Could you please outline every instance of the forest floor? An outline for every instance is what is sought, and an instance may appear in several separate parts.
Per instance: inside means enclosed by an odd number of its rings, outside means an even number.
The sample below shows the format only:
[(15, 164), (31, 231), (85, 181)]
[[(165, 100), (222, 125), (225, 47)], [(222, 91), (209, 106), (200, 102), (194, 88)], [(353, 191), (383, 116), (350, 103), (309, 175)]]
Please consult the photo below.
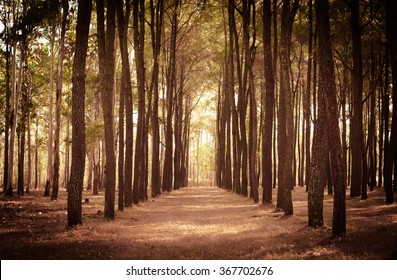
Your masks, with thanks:
[(275, 206), (255, 204), (247, 198), (213, 187), (189, 187), (163, 195), (127, 209), (123, 212), (118, 211), (116, 220), (104, 220), (103, 215), (103, 196), (94, 196), (85, 190), (83, 197), (89, 199), (89, 203), (83, 203), (83, 225), (71, 230), (66, 228), (67, 219), (66, 210), (66, 191), (61, 191), (59, 200), (53, 201), (43, 197), (41, 192), (34, 192), (30, 195), (10, 198), (0, 197), (0, 259), (7, 259), (397, 259), (397, 204), (384, 205), (384, 192), (380, 189), (370, 192), (367, 201), (347, 198), (347, 238), (339, 239), (331, 238), (332, 212), (332, 196), (325, 195), (324, 208), (325, 227), (320, 229), (307, 228), (307, 194), (303, 188), (297, 188), (293, 191), (294, 215), (286, 218), (282, 212), (275, 211)]

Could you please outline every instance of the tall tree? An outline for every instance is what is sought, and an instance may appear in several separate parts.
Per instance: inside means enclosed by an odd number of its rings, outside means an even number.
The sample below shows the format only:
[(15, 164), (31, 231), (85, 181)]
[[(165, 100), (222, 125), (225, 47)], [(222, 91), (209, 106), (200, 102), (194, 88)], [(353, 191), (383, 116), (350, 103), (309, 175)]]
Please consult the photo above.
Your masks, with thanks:
[[(332, 234), (335, 236), (343, 236), (346, 231), (346, 204), (345, 200), (346, 184), (343, 160), (343, 152), (340, 138), (339, 117), (339, 109), (337, 101), (337, 96), (335, 80), (335, 74), (331, 42), (331, 34), (329, 12), (329, 5), (328, 0), (315, 0), (315, 6), (316, 24), (318, 31), (318, 54), (319, 76), (318, 84), (319, 94), (324, 94), (325, 98), (325, 109), (327, 117), (329, 147), (331, 158), (332, 169), (334, 189), (334, 196), (333, 219)], [(322, 110), (319, 107), (319, 112)]]
[(61, 108), (62, 96), (63, 74), (63, 64), (65, 53), (65, 36), (66, 32), (67, 16), (69, 12), (69, 4), (68, 0), (62, 0), (62, 10), (63, 8), (62, 18), (61, 35), (59, 44), (60, 46), (58, 60), (57, 78), (56, 91), (56, 117), (54, 138), (54, 152), (53, 175), (51, 199), (56, 200), (58, 196), (60, 171), (60, 140), (61, 118)]
[(304, 112), (306, 124), (306, 166), (305, 181), (305, 185), (308, 186), (310, 177), (310, 168), (311, 170), (310, 164), (311, 156), (310, 152), (311, 148), (310, 146), (311, 130), (311, 105), (312, 73), (313, 51), (313, 0), (308, 1), (309, 8), (308, 13), (309, 34), (308, 41), (308, 58), (307, 75), (307, 79), (306, 83), (307, 87), (306, 92), (306, 97), (304, 103), (305, 107)]
[(272, 145), (274, 109), (274, 94), (274, 81), (273, 64), (271, 40), (271, 21), (272, 17), (271, 8), (271, 0), (264, 0), (263, 5), (263, 34), (265, 78), (265, 93), (262, 93), (263, 104), (265, 105), (265, 113), (263, 125), (262, 142), (262, 186), (263, 190), (262, 203), (268, 203), (272, 201)]
[[(132, 90), (130, 72), (130, 67), (128, 53), (128, 20), (130, 17), (131, 6), (129, 1), (125, 1), (125, 14), (122, 0), (117, 0), (117, 8), (118, 30), (120, 44), (120, 49), (122, 64), (122, 69), (120, 85), (120, 102), (119, 115), (121, 115), (122, 122), (119, 120), (119, 182), (119, 199), (118, 206), (119, 210), (123, 210), (124, 206), (130, 207), (132, 203), (132, 160), (133, 155), (132, 153), (133, 141), (132, 100)], [(125, 154), (124, 153), (124, 105), (125, 107), (126, 121)], [(122, 184), (120, 184), (120, 178), (122, 178)]]
[(240, 176), (241, 166), (241, 155), (240, 138), (238, 125), (239, 121), (235, 98), (235, 69), (234, 65), (235, 47), (235, 40), (238, 45), (237, 39), (239, 38), (235, 38), (235, 31), (234, 33), (236, 22), (235, 24), (234, 6), (233, 1), (228, 1), (228, 13), (229, 35), (229, 50), (228, 61), (229, 71), (228, 69), (229, 78), (230, 102), (232, 118), (233, 150), (232, 152), (233, 156), (233, 189), (237, 194), (241, 194), (241, 180)]
[(258, 186), (259, 182), (258, 181), (256, 167), (257, 159), (256, 155), (257, 151), (257, 109), (255, 91), (254, 73), (253, 68), (255, 57), (256, 45), (256, 12), (255, 1), (243, 1), (243, 30), (244, 34), (243, 37), (246, 60), (245, 59), (248, 76), (248, 92), (250, 108), (249, 114), (249, 162), (250, 184), (250, 191), (255, 203), (259, 202)]
[(24, 174), (25, 154), (26, 130), (26, 124), (28, 109), (28, 98), (26, 85), (22, 87), (23, 84), (22, 79), (26, 80), (25, 79), (25, 71), (23, 70), (27, 64), (27, 49), (28, 45), (26, 37), (26, 33), (21, 42), (21, 56), (20, 67), (19, 72), (18, 87), (21, 92), (21, 116), (17, 131), (19, 141), (18, 154), (18, 182), (17, 193), (20, 195), (24, 195), (24, 188), (25, 178)]
[(319, 87), (318, 94), (318, 112), (316, 121), (314, 127), (314, 131), (312, 153), (312, 159), (310, 165), (310, 171), (308, 187), (308, 223), (310, 227), (319, 227), (323, 226), (323, 209), (324, 189), (326, 185), (327, 175), (327, 168), (329, 155), (328, 150), (328, 133), (327, 104), (326, 100), (327, 96), (326, 90), (329, 90), (329, 85), (330, 81), (324, 80), (325, 77), (321, 75), (323, 70), (321, 63), (320, 65)]
[(363, 67), (361, 45), (361, 28), (360, 23), (359, 0), (350, 0), (351, 18), (352, 41), (353, 67), (352, 85), (353, 95), (353, 112), (351, 129), (352, 165), (352, 176), (350, 196), (353, 197), (359, 196), (364, 190), (366, 195), (366, 179), (363, 171), (364, 169), (366, 159), (363, 155), (365, 150), (364, 144), (363, 127), (363, 104), (362, 100), (363, 84)]
[(161, 49), (161, 36), (163, 29), (164, 0), (157, 0), (156, 6), (154, 4), (154, 0), (150, 0), (151, 22), (150, 28), (151, 32), (151, 37), (153, 57), (153, 68), (151, 85), (149, 94), (153, 94), (152, 126), (152, 157), (151, 180), (151, 194), (153, 198), (161, 194), (161, 185), (160, 162), (160, 139), (158, 107), (159, 107), (159, 57)]
[(171, 191), (173, 179), (172, 172), (172, 161), (173, 147), (172, 126), (173, 104), (174, 92), (176, 80), (176, 48), (178, 28), (178, 20), (179, 6), (180, 0), (174, 0), (173, 4), (173, 8), (171, 20), (171, 27), (170, 50), (168, 66), (167, 73), (167, 114), (166, 121), (165, 150), (165, 154), (163, 168), (163, 172), (162, 191)]
[(291, 44), (292, 28), (294, 20), (299, 4), (299, 0), (294, 0), (292, 7), (291, 6), (291, 0), (284, 0), (283, 3), (281, 18), (281, 31), (280, 54), (280, 93), (278, 118), (279, 126), (278, 130), (279, 156), (279, 166), (281, 173), (279, 178), (278, 191), (277, 206), (282, 209), (286, 215), (293, 215), (292, 196), (291, 192), (293, 183), (292, 172), (293, 148), (293, 132), (294, 128), (293, 119), (293, 102), (290, 75), (290, 56)]
[(139, 201), (144, 199), (146, 195), (143, 193), (145, 182), (145, 163), (146, 159), (145, 146), (146, 133), (145, 108), (145, 75), (144, 54), (145, 22), (144, 14), (145, 14), (145, 0), (137, 0), (139, 1), (134, 1), (132, 6), (133, 10), (134, 41), (135, 59), (137, 79), (138, 97), (138, 118), (136, 140), (134, 166), (133, 199), (133, 203), (137, 204)]
[(92, 0), (78, 0), (78, 10), (76, 30), (76, 41), (73, 68), (73, 76), (72, 81), (73, 85), (72, 94), (72, 121), (73, 125), (72, 132), (72, 157), (71, 174), (68, 189), (68, 226), (72, 227), (82, 223), (82, 208), (81, 204), (85, 164), (85, 81), (85, 71), (88, 42), (89, 28), (91, 16), (92, 4)]
[[(397, 19), (395, 15), (397, 11), (397, 2), (390, 0), (386, 0), (386, 29), (387, 47), (392, 78), (392, 102), (393, 106), (391, 132), (390, 140), (386, 151), (386, 142), (385, 145), (385, 153), (384, 176), (384, 185), (386, 196), (386, 203), (391, 205), (394, 201), (392, 182), (393, 168), (393, 164), (397, 164), (394, 160), (395, 154), (397, 151), (396, 144), (397, 146), (397, 49)], [(385, 125), (385, 134), (388, 134), (388, 126)], [(387, 111), (388, 106), (384, 109)], [(388, 96), (384, 97), (388, 99)]]
[(11, 45), (11, 40), (9, 32), (9, 27), (7, 23), (10, 17), (10, 12), (8, 8), (4, 8), (5, 15), (3, 19), (4, 33), (5, 53), (4, 51), (5, 61), (5, 84), (6, 90), (5, 99), (5, 113), (4, 117), (5, 121), (4, 128), (5, 129), (4, 136), (5, 141), (4, 146), (4, 153), (3, 176), (3, 190), (5, 193), (8, 188), (8, 177), (9, 147), (10, 113), (11, 86), (11, 50), (12, 52)]
[(125, 113), (126, 117), (125, 118), (126, 125), (125, 126), (125, 147), (123, 183), (123, 190), (118, 190), (124, 193), (119, 195), (119, 203), (122, 199), (126, 207), (132, 206), (132, 180), (133, 158), (133, 114), (132, 91), (129, 56), (128, 49), (128, 25), (131, 12), (131, 5), (129, 0), (125, 1), (125, 12), (124, 12), (122, 0), (117, 0), (117, 8), (118, 30), (120, 45), (120, 49), (122, 64), (122, 69), (120, 91), (120, 98), (124, 98)]
[[(16, 132), (17, 122), (18, 110), (20, 95), (20, 86), (17, 86), (17, 55), (17, 40), (16, 36), (13, 36), (11, 46), (12, 54), (11, 85), (12, 83), (11, 100), (10, 123), (10, 129), (11, 129), (9, 137), (9, 146), (7, 178), (7, 186), (5, 192), (6, 196), (13, 196), (13, 183), (14, 161), (14, 149)], [(18, 22), (19, 14), (19, 6), (15, 7), (15, 3), (14, 2), (12, 18), (13, 18), (14, 22)], [(22, 61), (22, 57), (19, 62), (20, 62), (19, 71), (19, 82), (21, 81)]]
[(50, 83), (49, 102), (49, 106), (48, 129), (48, 139), (47, 162), (47, 176), (46, 180), (44, 196), (50, 196), (51, 185), (53, 178), (53, 146), (53, 105), (54, 83), (54, 72), (55, 48), (56, 26), (56, 14), (54, 11), (51, 21), (51, 26), (50, 49)]
[(100, 80), (102, 101), (105, 135), (106, 166), (105, 179), (105, 209), (104, 214), (106, 218), (114, 219), (115, 215), (114, 207), (115, 201), (115, 183), (116, 171), (115, 148), (114, 115), (114, 106), (115, 58), (115, 25), (116, 5), (108, 0), (106, 3), (106, 33), (105, 30), (104, 0), (97, 0), (98, 49)]

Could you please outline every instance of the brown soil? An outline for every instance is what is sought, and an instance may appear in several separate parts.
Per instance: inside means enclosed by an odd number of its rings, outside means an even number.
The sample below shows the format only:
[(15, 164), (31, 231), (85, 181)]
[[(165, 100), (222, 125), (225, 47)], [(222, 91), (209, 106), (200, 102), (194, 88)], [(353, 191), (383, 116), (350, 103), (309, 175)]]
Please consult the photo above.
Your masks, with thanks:
[(190, 187), (163, 195), (117, 213), (117, 218), (111, 221), (103, 219), (103, 196), (93, 196), (85, 191), (83, 198), (88, 198), (90, 203), (83, 203), (84, 225), (71, 230), (66, 228), (66, 193), (62, 190), (59, 201), (51, 201), (38, 192), (20, 197), (0, 198), (0, 259), (397, 259), (397, 205), (384, 205), (384, 191), (379, 189), (370, 193), (368, 200), (348, 199), (347, 237), (343, 239), (331, 239), (332, 211), (332, 196), (325, 196), (324, 211), (326, 227), (319, 229), (307, 228), (307, 195), (303, 188), (297, 188), (293, 191), (294, 213), (293, 217), (286, 217), (280, 212), (275, 211), (274, 205), (254, 205), (251, 200), (214, 187)]

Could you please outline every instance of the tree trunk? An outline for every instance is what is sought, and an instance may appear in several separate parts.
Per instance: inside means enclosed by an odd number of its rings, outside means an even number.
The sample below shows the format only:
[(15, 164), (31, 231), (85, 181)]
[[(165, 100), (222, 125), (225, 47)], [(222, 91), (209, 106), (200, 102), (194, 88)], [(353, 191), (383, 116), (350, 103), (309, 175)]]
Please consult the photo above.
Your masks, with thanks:
[[(130, 193), (132, 186), (132, 116), (127, 116), (132, 113), (132, 103), (131, 98), (132, 92), (129, 61), (128, 54), (128, 20), (130, 16), (130, 2), (126, 0), (126, 10), (124, 15), (123, 6), (123, 0), (117, 0), (117, 7), (118, 31), (120, 45), (120, 50), (122, 62), (122, 68), (120, 89), (119, 118), (119, 183), (118, 206), (118, 210), (123, 210), (124, 206), (131, 206), (131, 196), (132, 192)], [(126, 130), (126, 143), (124, 143), (124, 106), (127, 115)], [(125, 194), (129, 194), (127, 199)], [(124, 156), (124, 147), (126, 151)], [(128, 163), (128, 169), (127, 166), (127, 161)]]
[(61, 32), (60, 43), (60, 47), (58, 59), (58, 70), (57, 74), (56, 95), (56, 114), (54, 150), (53, 176), (52, 187), (51, 200), (57, 200), (58, 196), (59, 187), (60, 167), (60, 140), (61, 118), (62, 89), (63, 81), (63, 63), (65, 52), (65, 48), (64, 44), (66, 31), (67, 17), (69, 11), (69, 7), (68, 0), (62, 0), (63, 11)]
[(36, 117), (36, 123), (35, 140), (35, 181), (34, 185), (35, 185), (34, 189), (37, 190), (39, 186), (40, 182), (39, 181), (39, 162), (38, 145), (39, 145), (38, 140), (38, 130), (39, 118)]
[(329, 7), (328, 0), (315, 0), (316, 20), (318, 31), (318, 52), (319, 74), (319, 96), (325, 96), (328, 132), (327, 136), (329, 141), (329, 149), (331, 154), (332, 172), (333, 176), (334, 192), (333, 226), (332, 231), (333, 236), (344, 236), (346, 231), (346, 204), (345, 199), (346, 193), (346, 184), (343, 160), (343, 152), (340, 138), (339, 119), (339, 108), (337, 102), (337, 93), (336, 91), (334, 66), (332, 54), (330, 25), (329, 16)]
[[(6, 49), (5, 54), (5, 65), (6, 63), (5, 72), (5, 84), (6, 88), (5, 105), (5, 123), (4, 127), (5, 129), (4, 140), (5, 138), (4, 145), (4, 151), (3, 186), (3, 191), (6, 192), (7, 188), (8, 180), (8, 174), (9, 166), (8, 168), (9, 158), (9, 141), (10, 119), (10, 108), (11, 90), (10, 85), (11, 79), (10, 75), (11, 67), (10, 63), (11, 47), (9, 43), (8, 32), (8, 27), (9, 26), (5, 25), (4, 35), (6, 36), (5, 40), (6, 44), (5, 45)], [(7, 17), (9, 16), (7, 13)]]
[(47, 173), (44, 196), (50, 196), (50, 192), (53, 178), (53, 163), (54, 165), (53, 158), (53, 103), (54, 81), (54, 62), (55, 50), (54, 50), (56, 31), (56, 25), (55, 14), (52, 20), (51, 34), (50, 43), (50, 61), (51, 59), (50, 66), (50, 81), (49, 104), (49, 110), (48, 125), (49, 123), (48, 132), (48, 138)]
[(352, 156), (352, 178), (350, 196), (355, 197), (359, 196), (366, 187), (366, 179), (364, 180), (363, 169), (365, 165), (363, 161), (366, 160), (363, 155), (364, 148), (363, 127), (363, 107), (362, 102), (363, 80), (363, 70), (361, 50), (361, 32), (359, 10), (359, 0), (353, 0), (350, 2), (351, 14), (351, 28), (352, 32), (353, 56), (353, 79), (352, 83), (353, 95), (353, 110), (351, 138)]
[(134, 33), (134, 41), (135, 59), (137, 80), (138, 96), (138, 116), (137, 131), (135, 151), (134, 166), (133, 196), (133, 203), (137, 204), (139, 201), (144, 199), (144, 195), (143, 193), (145, 182), (145, 146), (146, 132), (145, 123), (146, 125), (145, 116), (145, 86), (144, 51), (144, 15), (145, 7), (143, 0), (133, 1), (133, 11)]
[(151, 194), (153, 198), (161, 194), (161, 185), (160, 162), (160, 142), (159, 119), (158, 109), (159, 105), (159, 57), (161, 49), (161, 36), (163, 29), (163, 13), (164, 0), (158, 0), (155, 8), (154, 5), (153, 0), (150, 1), (151, 15), (151, 34), (153, 58), (153, 68), (150, 95), (153, 90), (152, 129), (152, 158), (151, 181)]
[(116, 7), (113, 3), (107, 2), (106, 25), (106, 32), (105, 34), (104, 19), (104, 0), (97, 0), (98, 43), (98, 48), (100, 80), (104, 123), (106, 158), (105, 187), (105, 207), (104, 214), (106, 218), (113, 219), (115, 216), (114, 206), (115, 202), (115, 179), (116, 173), (115, 146), (114, 117), (114, 84), (115, 62), (115, 17)]
[[(26, 193), (28, 194), (30, 193), (32, 178), (32, 156), (31, 137), (31, 122), (30, 111), (28, 108), (27, 113), (27, 145), (28, 145), (27, 149), (28, 155), (27, 174)], [(31, 85), (30, 81), (28, 81), (27, 98), (29, 101), (31, 94)]]
[(72, 157), (71, 174), (68, 189), (68, 226), (72, 227), (82, 223), (82, 209), (81, 205), (85, 163), (85, 100), (85, 70), (88, 42), (89, 29), (91, 14), (92, 4), (91, 0), (78, 0), (78, 10), (76, 30), (76, 36), (75, 53), (73, 67), (73, 77), (72, 81), (73, 85), (72, 94)]
[[(65, 156), (65, 160), (64, 176), (64, 180), (63, 187), (66, 189), (68, 185), (70, 172), (70, 120), (69, 109), (67, 109), (66, 131)], [(67, 104), (68, 106), (69, 108), (69, 104)]]
[(182, 152), (183, 148), (182, 143), (182, 128), (183, 106), (183, 94), (184, 72), (184, 66), (181, 66), (180, 73), (180, 78), (179, 87), (177, 91), (175, 111), (174, 135), (174, 140), (175, 145), (174, 154), (174, 190), (180, 189), (183, 185), (182, 176)]
[[(17, 191), (18, 195), (24, 195), (24, 184), (25, 178), (24, 174), (25, 154), (26, 132), (26, 123), (28, 108), (28, 99), (27, 90), (25, 86), (21, 89), (22, 83), (22, 77), (24, 77), (23, 70), (20, 69), (18, 83), (18, 89), (22, 92), (21, 101), (21, 118), (18, 131), (19, 136), (19, 140), (18, 161), (18, 184)], [(24, 38), (21, 45), (21, 62), (20, 67), (26, 65), (27, 65), (27, 60), (26, 56), (27, 44), (26, 39)]]
[(170, 46), (169, 63), (167, 71), (167, 109), (165, 145), (165, 154), (164, 159), (163, 172), (162, 191), (171, 191), (173, 181), (172, 162), (173, 147), (172, 126), (173, 104), (173, 98), (175, 85), (176, 75), (176, 45), (178, 25), (178, 18), (179, 0), (174, 0), (174, 5), (172, 14), (171, 25), (171, 33)]
[(264, 52), (265, 86), (265, 93), (262, 94), (262, 101), (265, 106), (264, 123), (263, 121), (262, 148), (262, 186), (263, 190), (262, 203), (268, 203), (272, 202), (272, 145), (274, 109), (274, 81), (273, 64), (271, 40), (271, 0), (265, 0), (263, 4), (263, 23), (264, 31), (263, 36)]
[(17, 50), (17, 45), (16, 40), (14, 37), (12, 49), (13, 50), (12, 65), (12, 94), (10, 118), (10, 122), (11, 130), (9, 138), (8, 170), (7, 179), (7, 187), (5, 193), (6, 196), (13, 196), (13, 183), (14, 161), (14, 149), (16, 129), (17, 124), (18, 108), (20, 94), (22, 71), (22, 66), (24, 51), (24, 46), (21, 47), (21, 54), (18, 77), (18, 85), (17, 83), (16, 70), (17, 58), (16, 54)]
[[(314, 128), (312, 159), (310, 165), (311, 169), (310, 172), (308, 190), (308, 223), (310, 227), (322, 227), (324, 223), (323, 220), (323, 209), (324, 189), (326, 184), (327, 174), (326, 175), (329, 154), (328, 149), (327, 128), (328, 128), (326, 108), (326, 93), (321, 86), (318, 93), (318, 113)], [(319, 86), (327, 83), (323, 76), (319, 76)]]
[(293, 149), (293, 132), (294, 128), (293, 119), (293, 107), (292, 92), (290, 78), (290, 52), (292, 31), (292, 27), (299, 4), (299, 0), (295, 0), (291, 9), (290, 0), (283, 1), (281, 25), (280, 64), (280, 98), (279, 121), (280, 122), (278, 143), (280, 147), (279, 152), (279, 163), (282, 163), (279, 167), (282, 171), (279, 180), (279, 188), (277, 204), (278, 207), (284, 210), (285, 215), (293, 215), (292, 196), (291, 192), (293, 182), (292, 173)]
[[(386, 1), (386, 34), (388, 50), (389, 60), (391, 68), (392, 80), (392, 100), (393, 106), (391, 130), (390, 142), (387, 149), (385, 148), (384, 180), (384, 185), (386, 196), (386, 204), (390, 204), (394, 203), (394, 199), (392, 183), (393, 168), (393, 164), (397, 164), (395, 161), (395, 154), (397, 151), (397, 80), (397, 50), (396, 52), (397, 44), (397, 19), (395, 16), (397, 12), (397, 2), (390, 0)], [(385, 124), (385, 134), (388, 134), (388, 125)], [(388, 106), (384, 109), (388, 111)]]

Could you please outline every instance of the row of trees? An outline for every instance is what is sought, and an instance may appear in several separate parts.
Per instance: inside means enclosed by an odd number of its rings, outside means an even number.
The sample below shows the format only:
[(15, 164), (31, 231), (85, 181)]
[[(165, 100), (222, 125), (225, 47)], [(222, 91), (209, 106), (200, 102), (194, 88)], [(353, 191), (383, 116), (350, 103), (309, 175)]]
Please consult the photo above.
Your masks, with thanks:
[[(314, 227), (323, 226), (323, 208), (324, 190), (328, 185), (328, 193), (334, 196), (333, 236), (344, 235), (346, 228), (346, 187), (350, 185), (350, 196), (366, 199), (368, 189), (372, 191), (377, 186), (385, 188), (386, 203), (394, 203), (392, 177), (397, 178), (395, 139), (396, 135), (396, 92), (394, 63), (395, 20), (392, 16), (396, 6), (394, 1), (331, 1), (325, 0), (291, 1), (287, 0), (241, 1), (230, 0), (224, 8), (225, 18), (225, 38), (222, 77), (219, 88), (217, 118), (217, 153), (216, 182), (218, 186), (252, 198), (255, 202), (259, 202), (258, 187), (262, 183), (262, 203), (272, 203), (272, 188), (277, 185), (277, 206), (287, 215), (294, 214), (291, 192), (294, 186), (305, 186), (308, 193), (308, 224)], [(394, 104), (389, 105), (391, 97)], [(394, 192), (397, 186), (394, 181)]]
[[(46, 177), (44, 195), (57, 200), (62, 177), (64, 187), (68, 189), (68, 226), (82, 223), (81, 203), (84, 184), (97, 195), (102, 188), (105, 192), (105, 218), (115, 218), (116, 201), (119, 210), (171, 190), (187, 186), (189, 174), (198, 180), (199, 174), (199, 161), (194, 169), (189, 169), (190, 151), (197, 151), (197, 162), (199, 157), (201, 130), (206, 129), (205, 124), (191, 125), (192, 113), (200, 100), (210, 101), (211, 97), (202, 98), (211, 86), (211, 72), (210, 49), (198, 44), (205, 34), (199, 23), (206, 20), (202, 2), (152, 0), (148, 1), (68, 1), (24, 0), (24, 1), (2, 1), (2, 54), (5, 82), (2, 86), (5, 93), (0, 100), (5, 103), (2, 122), (5, 135), (3, 170), (5, 195), (13, 195), (13, 178), (18, 178), (18, 194), (29, 192), (33, 167), (30, 159), (35, 158), (35, 179), (40, 182), (41, 168), (45, 163), (40, 153), (40, 139), (47, 140), (47, 152), (41, 151), (46, 157)], [(16, 135), (18, 139), (18, 175), (14, 175), (14, 151)], [(32, 153), (31, 118), (35, 121), (36, 137), (34, 143), (35, 157)], [(26, 167), (24, 155), (28, 151), (28, 163)], [(190, 138), (199, 140), (190, 146)], [(27, 149), (24, 141), (26, 132), (28, 141)], [(39, 72), (39, 67), (49, 67)], [(25, 169), (30, 179), (26, 180)]]
[[(2, 70), (1, 120), (4, 137), (2, 168), (5, 194), (13, 195), (13, 180), (18, 179), (18, 193), (22, 194), (30, 188), (34, 168), (35, 188), (39, 183), (43, 166), (46, 170), (45, 195), (57, 200), (61, 177), (68, 188), (69, 226), (81, 223), (81, 196), (84, 182), (95, 194), (105, 189), (105, 218), (115, 218), (116, 188), (119, 211), (159, 193), (187, 186), (190, 172), (198, 178), (200, 167), (200, 146), (211, 147), (211, 134), (214, 139), (214, 180), (218, 186), (252, 198), (256, 202), (268, 203), (272, 201), (272, 189), (277, 186), (277, 205), (287, 215), (293, 214), (292, 190), (295, 185), (306, 186), (309, 193), (309, 226), (323, 225), (322, 206), (325, 185), (329, 194), (334, 194), (334, 235), (343, 235), (345, 231), (345, 188), (350, 185), (350, 196), (366, 198), (368, 188), (385, 187), (387, 203), (393, 203), (393, 173), (397, 174), (395, 141), (397, 130), (396, 80), (395, 21), (392, 15), (396, 8), (393, 1), (352, 0), (348, 2), (317, 0), (241, 0), (209, 1), (197, 0), (77, 1), (20, 0), (1, 2), (1, 60)], [(14, 162), (14, 151), (18, 151), (18, 163)], [(206, 157), (207, 172), (212, 167)], [(192, 152), (197, 151), (194, 162)], [(19, 171), (14, 175), (14, 165)]]

